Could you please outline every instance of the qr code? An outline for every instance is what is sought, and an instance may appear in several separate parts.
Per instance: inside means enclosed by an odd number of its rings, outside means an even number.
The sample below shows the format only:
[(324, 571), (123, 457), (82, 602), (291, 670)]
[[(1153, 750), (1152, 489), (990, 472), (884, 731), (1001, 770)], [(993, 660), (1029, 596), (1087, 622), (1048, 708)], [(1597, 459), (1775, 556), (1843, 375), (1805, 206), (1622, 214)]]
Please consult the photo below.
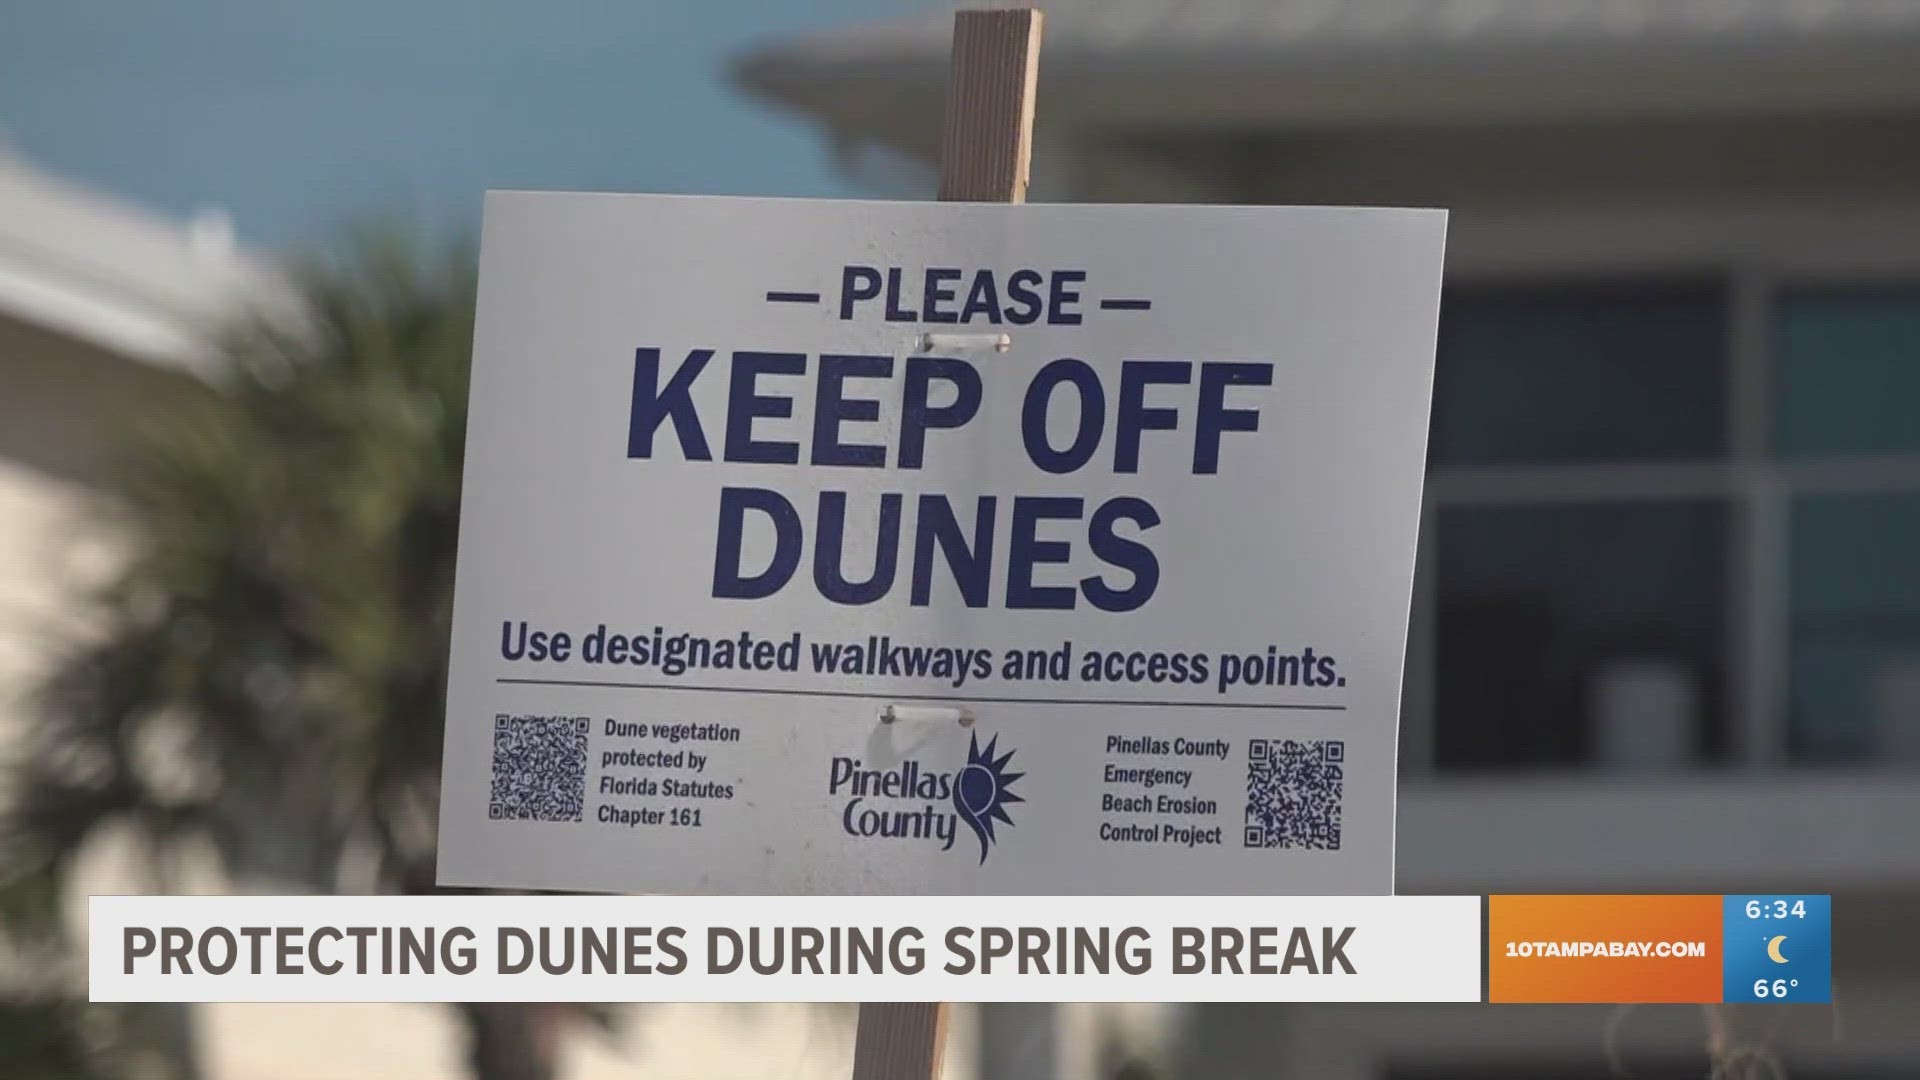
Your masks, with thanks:
[(1244, 846), (1256, 848), (1286, 848), (1320, 850), (1340, 850), (1345, 748), (1343, 740), (1253, 740), (1250, 744)]
[(497, 714), (494, 725), (489, 818), (580, 822), (584, 803), (589, 718), (584, 717)]

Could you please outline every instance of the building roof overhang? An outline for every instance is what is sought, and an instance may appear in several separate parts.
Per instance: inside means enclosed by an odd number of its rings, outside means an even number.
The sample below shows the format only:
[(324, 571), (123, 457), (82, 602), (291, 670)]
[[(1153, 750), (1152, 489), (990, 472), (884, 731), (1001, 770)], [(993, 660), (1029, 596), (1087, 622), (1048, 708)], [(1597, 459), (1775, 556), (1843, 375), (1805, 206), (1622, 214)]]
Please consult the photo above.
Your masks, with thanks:
[[(1920, 4), (1848, 0), (1412, 0), (1185, 0), (1062, 0), (1049, 4), (1038, 124), (1079, 137), (1223, 131), (1277, 131), (1381, 125), (1519, 122), (1644, 115), (1899, 110), (1920, 108)], [(921, 154), (936, 148), (951, 21), (935, 17), (865, 25), (754, 49), (735, 59), (734, 78), (753, 94), (824, 122), (837, 139), (894, 145)]]
[(200, 375), (208, 374), (215, 353), (209, 346), (220, 331), (242, 315), (286, 310), (290, 291), (279, 269), (239, 248), (223, 215), (205, 214), (188, 223), (173, 222), (45, 173), (0, 148), (0, 314), (140, 362)]

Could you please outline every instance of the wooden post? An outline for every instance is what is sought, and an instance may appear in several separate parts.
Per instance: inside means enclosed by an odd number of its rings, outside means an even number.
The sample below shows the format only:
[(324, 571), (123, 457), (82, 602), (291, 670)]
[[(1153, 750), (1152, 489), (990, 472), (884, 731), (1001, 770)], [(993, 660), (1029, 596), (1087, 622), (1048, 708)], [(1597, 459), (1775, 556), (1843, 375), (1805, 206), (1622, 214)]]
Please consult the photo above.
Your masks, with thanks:
[(941, 1071), (949, 1007), (946, 1003), (909, 1002), (903, 1003), (868, 1003), (860, 1005), (857, 1019), (852, 1080), (937, 1080)]
[(939, 200), (1024, 203), (1029, 179), (1034, 102), (1043, 19), (1038, 9), (964, 10), (956, 13), (943, 137)]
[[(956, 11), (943, 134), (939, 200), (947, 201), (1024, 203), (1029, 180), (1034, 103), (1043, 19), (1038, 9)], [(939, 1080), (949, 1009), (946, 1003), (863, 1003), (858, 1012), (852, 1080)]]

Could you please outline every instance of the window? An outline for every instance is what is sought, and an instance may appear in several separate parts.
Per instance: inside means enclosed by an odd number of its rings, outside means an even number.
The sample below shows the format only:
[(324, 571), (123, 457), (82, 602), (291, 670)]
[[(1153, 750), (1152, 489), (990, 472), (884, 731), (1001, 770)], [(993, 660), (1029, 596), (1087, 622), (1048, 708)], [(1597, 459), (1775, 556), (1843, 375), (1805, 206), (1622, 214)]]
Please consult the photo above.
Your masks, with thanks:
[(1825, 765), (1920, 763), (1920, 285), (1801, 285), (1747, 279), (1741, 284), (1586, 284), (1449, 290), (1442, 307), (1425, 522), (1408, 663), (1408, 760), (1447, 770), (1680, 767), (1740, 760)]
[(1790, 604), (1789, 731), (1793, 754), (1807, 762), (1846, 762), (1867, 759), (1920, 760), (1920, 496), (1890, 496), (1815, 496), (1796, 500), (1793, 510)]
[(1639, 287), (1579, 286), (1450, 290), (1442, 307), (1430, 456), (1435, 468), (1548, 464), (1707, 455), (1725, 449), (1727, 302), (1723, 289), (1698, 286)]
[(1772, 328), (1774, 361), (1773, 404), (1775, 449), (1788, 453), (1815, 451), (1920, 451), (1920, 288), (1850, 289), (1826, 288), (1786, 292), (1776, 300)]
[(1463, 507), (1440, 512), (1437, 533), (1438, 603), (1436, 764), (1443, 768), (1568, 767), (1590, 762), (1621, 767), (1660, 767), (1689, 764), (1725, 750), (1722, 661), (1726, 651), (1725, 586), (1726, 516), (1723, 505), (1711, 502), (1613, 502), (1542, 506)]
[(1787, 731), (1792, 757), (1809, 764), (1920, 760), (1920, 460), (1912, 452), (1920, 449), (1920, 288), (1822, 288), (1784, 291), (1775, 301), (1772, 317), (1773, 447), (1786, 475), (1793, 477), (1787, 561)]
[(1451, 290), (1442, 306), (1430, 470), (1431, 503), (1419, 610), (1430, 622), (1434, 639), (1422, 658), (1431, 689), (1432, 763), (1446, 770), (1681, 766), (1721, 757), (1727, 746), (1726, 687), (1729, 503), (1712, 495), (1675, 499), (1656, 482), (1638, 488), (1634, 471), (1726, 457), (1729, 303), (1728, 290), (1714, 285), (1598, 285)]

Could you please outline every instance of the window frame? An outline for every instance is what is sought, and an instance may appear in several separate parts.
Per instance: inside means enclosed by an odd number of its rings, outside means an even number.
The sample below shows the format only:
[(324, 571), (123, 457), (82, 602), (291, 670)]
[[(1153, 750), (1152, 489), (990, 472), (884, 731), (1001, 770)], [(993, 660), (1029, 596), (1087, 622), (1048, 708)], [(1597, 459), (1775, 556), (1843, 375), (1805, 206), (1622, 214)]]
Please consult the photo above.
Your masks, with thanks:
[[(1807, 495), (1920, 494), (1920, 452), (1839, 452), (1782, 457), (1772, 450), (1772, 320), (1775, 298), (1795, 289), (1920, 287), (1920, 213), (1856, 214), (1824, 242), (1795, 252), (1792, 241), (1806, 239), (1795, 215), (1695, 213), (1689, 227), (1655, 238), (1644, 221), (1638, 228), (1649, 249), (1623, 259), (1618, 251), (1580, 266), (1578, 248), (1544, 267), (1527, 249), (1502, 256), (1482, 238), (1463, 261), (1457, 247), (1447, 271), (1448, 288), (1713, 284), (1722, 287), (1727, 305), (1727, 449), (1717, 455), (1649, 461), (1434, 469), (1426, 476), (1401, 711), (1401, 770), (1410, 775), (1456, 775), (1437, 768), (1436, 659), (1438, 604), (1434, 534), (1437, 513), (1455, 507), (1724, 500), (1729, 518), (1727, 605), (1727, 757), (1722, 763), (1695, 763), (1695, 769), (1901, 771), (1898, 763), (1871, 760), (1845, 765), (1798, 764), (1790, 759), (1790, 534), (1793, 500)], [(1593, 240), (1587, 216), (1573, 214), (1558, 222), (1559, 233)], [(1553, 221), (1519, 247), (1551, 251)], [(1717, 247), (1738, 236), (1753, 250), (1712, 255)], [(1606, 766), (1589, 761), (1575, 770), (1604, 774)], [(1870, 244), (1867, 232), (1876, 218), (1886, 219)]]

